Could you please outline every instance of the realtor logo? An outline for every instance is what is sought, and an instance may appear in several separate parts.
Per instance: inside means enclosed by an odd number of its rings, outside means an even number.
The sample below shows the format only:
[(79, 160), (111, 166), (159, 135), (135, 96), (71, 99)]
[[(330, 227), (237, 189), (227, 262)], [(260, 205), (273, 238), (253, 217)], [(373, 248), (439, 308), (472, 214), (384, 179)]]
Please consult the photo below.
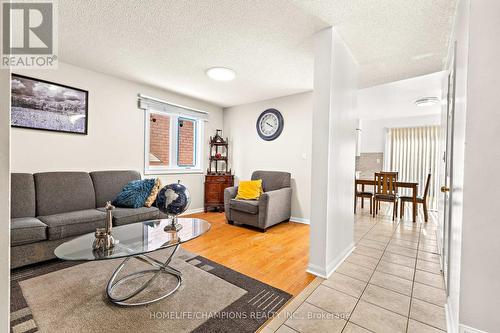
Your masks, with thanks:
[(23, 1), (13, 1), (2, 4), (2, 56), (1, 67), (34, 68), (55, 68), (57, 57), (55, 53), (57, 39), (55, 34), (56, 30), (56, 15), (55, 11), (56, 3), (52, 1), (33, 0), (29, 2)]

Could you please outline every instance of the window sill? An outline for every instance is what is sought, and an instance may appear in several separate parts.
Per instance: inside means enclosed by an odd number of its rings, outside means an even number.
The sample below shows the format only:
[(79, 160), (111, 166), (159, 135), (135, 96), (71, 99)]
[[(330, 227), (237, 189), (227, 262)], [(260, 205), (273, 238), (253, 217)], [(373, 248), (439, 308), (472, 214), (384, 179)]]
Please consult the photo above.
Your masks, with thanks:
[(160, 175), (179, 174), (204, 174), (204, 171), (200, 169), (171, 169), (169, 170), (145, 170), (144, 174), (147, 175)]

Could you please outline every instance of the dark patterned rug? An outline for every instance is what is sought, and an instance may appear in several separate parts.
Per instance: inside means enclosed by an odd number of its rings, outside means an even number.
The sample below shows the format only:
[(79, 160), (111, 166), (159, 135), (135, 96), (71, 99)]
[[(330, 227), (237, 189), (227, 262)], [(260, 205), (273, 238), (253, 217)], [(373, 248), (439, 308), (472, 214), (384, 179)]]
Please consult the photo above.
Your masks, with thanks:
[[(86, 272), (95, 268), (96, 262), (88, 263), (55, 260), (40, 264), (14, 270), (11, 273), (11, 332), (32, 332), (53, 330), (65, 331), (69, 329), (81, 331), (94, 331), (97, 327), (87, 324), (101, 313), (109, 311), (116, 316), (116, 320), (120, 324), (130, 318), (131, 322), (123, 326), (129, 328), (142, 328), (147, 331), (196, 332), (255, 332), (285, 305), (292, 296), (285, 292), (202, 257), (191, 254), (182, 250), (176, 257), (178, 268), (185, 264), (183, 272), (188, 271), (188, 275), (184, 274), (183, 287), (190, 290), (196, 285), (201, 291), (188, 294), (187, 290), (180, 289), (170, 297), (148, 306), (129, 308), (120, 307), (100, 300), (106, 298), (101, 295), (85, 301), (72, 300), (75, 304), (68, 305), (72, 315), (68, 318), (68, 311), (57, 297), (66, 297), (57, 290), (59, 283), (45, 283), (67, 276), (69, 281), (78, 272)], [(65, 289), (74, 288), (75, 298), (86, 298), (89, 290), (95, 291), (97, 287), (90, 289), (76, 282), (66, 281)], [(231, 295), (223, 289), (235, 289)], [(74, 307), (76, 303), (81, 308), (77, 311)], [(118, 330), (123, 331), (123, 327), (113, 326)], [(52, 302), (44, 300), (53, 296)], [(104, 293), (104, 284), (100, 293)], [(197, 303), (194, 308), (189, 305)], [(46, 291), (53, 288), (54, 292)], [(90, 280), (83, 276), (83, 280)]]

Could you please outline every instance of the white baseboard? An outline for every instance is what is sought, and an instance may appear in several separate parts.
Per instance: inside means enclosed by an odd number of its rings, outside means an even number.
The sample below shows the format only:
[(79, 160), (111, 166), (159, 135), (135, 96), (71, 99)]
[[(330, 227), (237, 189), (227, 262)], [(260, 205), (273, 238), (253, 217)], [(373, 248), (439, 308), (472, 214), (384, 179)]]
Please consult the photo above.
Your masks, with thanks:
[(327, 279), (326, 278), (326, 271), (322, 268), (316, 265), (309, 263), (307, 268), (306, 271), (307, 272), (316, 276)]
[(299, 223), (306, 224), (310, 224), (310, 220), (305, 218), (296, 217), (292, 216), (293, 217), (290, 217), (289, 221)]
[[(310, 224), (310, 220), (305, 218), (295, 217), (291, 216), (293, 217), (290, 217), (289, 221), (304, 224)], [(191, 215), (190, 214), (200, 213), (204, 212), (204, 208), (195, 208), (197, 209), (192, 209), (188, 210), (179, 216)]]
[(466, 325), (460, 324), (459, 327), (459, 333), (486, 333), (488, 332), (484, 331), (470, 327)]
[(322, 278), (327, 279), (332, 275), (335, 270), (339, 267), (352, 252), (356, 248), (353, 242), (347, 248), (326, 266), (326, 268), (323, 268), (316, 265), (310, 264), (308, 266), (307, 272)]
[(453, 319), (453, 316), (451, 312), (449, 304), (448, 305), (449, 300), (448, 298), (448, 302), (444, 305), (445, 309), (445, 315), (447, 330), (448, 333), (457, 333), (456, 330), (457, 325), (455, 323)]
[(190, 209), (180, 215), (181, 216), (182, 216), (198, 213), (204, 212), (204, 208), (198, 208), (194, 209)]
[[(304, 224), (310, 224), (310, 220), (305, 218), (297, 217), (292, 217), (294, 216), (290, 217), (289, 221)], [(200, 213), (204, 212), (204, 208), (195, 208), (197, 209), (192, 209), (188, 210), (179, 216), (191, 215), (190, 214)]]

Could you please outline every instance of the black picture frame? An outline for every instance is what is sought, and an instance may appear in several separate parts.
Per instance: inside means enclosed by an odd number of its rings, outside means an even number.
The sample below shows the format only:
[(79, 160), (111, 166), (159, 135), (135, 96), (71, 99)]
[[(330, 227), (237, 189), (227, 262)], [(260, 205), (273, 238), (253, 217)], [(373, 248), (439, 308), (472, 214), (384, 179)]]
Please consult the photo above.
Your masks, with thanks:
[[(278, 138), (281, 134), (283, 130), (284, 126), (284, 119), (282, 115), (277, 109), (271, 108), (267, 109), (261, 113), (257, 120), (256, 125), (257, 132), (260, 138), (266, 141), (272, 141)], [(277, 117), (278, 121), (278, 129), (273, 135), (267, 136), (262, 133), (259, 125), (262, 119), (265, 115), (270, 113), (274, 114)]]
[[(11, 86), (11, 128), (20, 128), (54, 132), (74, 134), (84, 135), (88, 135), (88, 100), (89, 94), (87, 90), (65, 85), (58, 83), (13, 73), (12, 72), (11, 77), (12, 88)], [(80, 109), (72, 116), (77, 116), (78, 121), (78, 114), (84, 115), (85, 120), (79, 123), (84, 126), (83, 131), (73, 130), (68, 130), (55, 128), (31, 126), (27, 124), (23, 124), (21, 120), (14, 118), (16, 117), (15, 112), (21, 114), (36, 110), (22, 107), (28, 110), (17, 110), (13, 108), (22, 108), (18, 105), (19, 101), (15, 100), (15, 95), (19, 96), (17, 89), (15, 92), (14, 80), (17, 80), (24, 84), (30, 81), (34, 84), (39, 84), (46, 85), (48, 89), (53, 89), (55, 90), (60, 89), (65, 90), (69, 93), (74, 92), (78, 97), (78, 94), (84, 94), (83, 98), (75, 98), (72, 100), (77, 100), (84, 103), (83, 109), (84, 113)], [(48, 118), (50, 113), (55, 113), (51, 111), (37, 109), (37, 112), (45, 112), (47, 113), (46, 117)], [(32, 102), (37, 102), (37, 95), (30, 95), (35, 100)], [(59, 103), (65, 101), (60, 99)], [(69, 118), (69, 115), (62, 115)], [(35, 94), (32, 90), (30, 93)]]

